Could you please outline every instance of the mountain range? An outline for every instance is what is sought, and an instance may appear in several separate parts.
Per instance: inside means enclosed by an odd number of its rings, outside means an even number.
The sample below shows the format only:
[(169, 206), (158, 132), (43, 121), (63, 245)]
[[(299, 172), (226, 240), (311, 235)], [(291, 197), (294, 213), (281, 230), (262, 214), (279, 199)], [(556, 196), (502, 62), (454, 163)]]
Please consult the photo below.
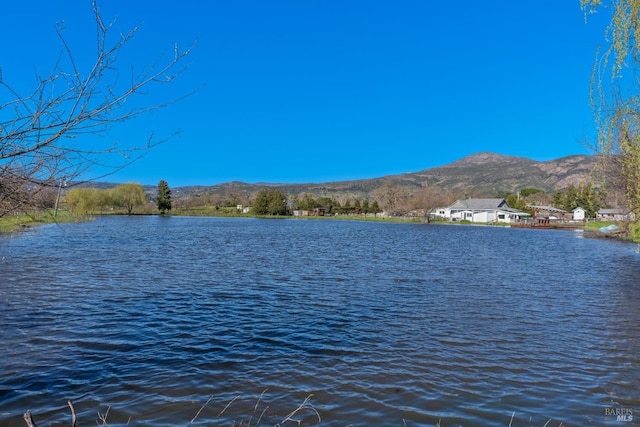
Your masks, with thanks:
[(492, 197), (502, 194), (513, 193), (524, 188), (536, 188), (548, 192), (552, 192), (563, 189), (572, 184), (576, 186), (591, 178), (597, 163), (597, 156), (575, 155), (547, 161), (537, 161), (527, 158), (484, 152), (468, 156), (449, 164), (414, 172), (368, 179), (320, 183), (288, 184), (231, 182), (210, 186), (199, 186), (179, 187), (172, 189), (175, 198), (205, 194), (226, 197), (232, 195), (241, 199), (248, 198), (262, 187), (278, 187), (288, 194), (296, 194), (307, 193), (315, 197), (368, 197), (377, 189), (384, 186), (403, 187), (409, 191), (428, 186), (435, 186), (443, 190), (462, 191), (478, 196)]

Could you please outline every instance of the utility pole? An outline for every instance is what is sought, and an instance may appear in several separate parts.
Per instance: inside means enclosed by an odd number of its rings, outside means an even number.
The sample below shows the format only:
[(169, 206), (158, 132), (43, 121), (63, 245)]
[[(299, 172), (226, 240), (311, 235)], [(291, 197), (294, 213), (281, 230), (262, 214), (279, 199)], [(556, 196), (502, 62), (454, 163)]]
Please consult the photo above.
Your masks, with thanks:
[(61, 179), (57, 194), (53, 217), (56, 218), (59, 205), (59, 200), (61, 195), (61, 191), (63, 186), (66, 186), (66, 181), (63, 177), (63, 179)]

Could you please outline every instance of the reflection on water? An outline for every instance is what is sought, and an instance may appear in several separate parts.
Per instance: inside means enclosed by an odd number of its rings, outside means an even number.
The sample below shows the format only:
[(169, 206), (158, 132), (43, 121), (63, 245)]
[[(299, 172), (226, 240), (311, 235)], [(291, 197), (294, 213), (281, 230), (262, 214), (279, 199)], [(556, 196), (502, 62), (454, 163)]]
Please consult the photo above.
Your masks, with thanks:
[[(327, 221), (133, 217), (106, 217), (90, 223), (46, 226), (16, 236), (0, 238), (0, 361), (0, 425), (21, 426), (23, 410), (32, 409), (38, 422), (69, 423), (66, 399), (74, 400), (80, 419), (90, 423), (110, 405), (108, 422), (163, 425), (189, 422), (211, 397), (194, 424), (256, 422), (262, 413), (261, 425), (275, 425), (312, 395), (309, 404), (319, 412), (324, 425), (437, 425), (510, 425), (545, 425), (616, 425), (615, 418), (604, 416), (608, 407), (640, 408), (640, 291), (639, 286), (640, 258), (631, 244), (580, 238), (569, 232), (478, 227)], [(318, 419), (313, 409), (303, 407), (298, 415), (311, 424)]]

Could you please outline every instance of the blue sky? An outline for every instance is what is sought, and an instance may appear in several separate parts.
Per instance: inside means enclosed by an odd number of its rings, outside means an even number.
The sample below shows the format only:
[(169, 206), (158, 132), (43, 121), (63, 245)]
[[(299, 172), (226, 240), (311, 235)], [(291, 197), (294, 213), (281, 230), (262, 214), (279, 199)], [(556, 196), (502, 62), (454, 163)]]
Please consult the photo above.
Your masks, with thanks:
[[(140, 31), (123, 52), (118, 63), (125, 78), (132, 63), (138, 69), (170, 54), (175, 41), (185, 48), (197, 40), (197, 46), (185, 62), (190, 67), (171, 85), (154, 88), (139, 101), (152, 104), (196, 90), (196, 94), (169, 107), (112, 128), (100, 141), (145, 142), (150, 132), (161, 137), (177, 131), (181, 133), (127, 168), (107, 180), (153, 184), (163, 178), (172, 186), (209, 185), (230, 181), (259, 182), (321, 182), (379, 177), (440, 166), (476, 152), (489, 151), (544, 160), (589, 152), (583, 141), (594, 136), (593, 118), (589, 105), (589, 82), (597, 46), (602, 43), (607, 14), (606, 9), (585, 21), (578, 0), (544, 0), (533, 2), (506, 0), (417, 1), (237, 0), (214, 1), (184, 0), (177, 2), (102, 0), (103, 15), (108, 22), (117, 17), (116, 28), (126, 30), (139, 24)], [(0, 62), (4, 81), (15, 87), (30, 87), (36, 73), (46, 74), (62, 49), (55, 35), (55, 23), (64, 20), (66, 38), (79, 58), (89, 58), (95, 35), (89, 1), (48, 0), (6, 3), (0, 18)]]

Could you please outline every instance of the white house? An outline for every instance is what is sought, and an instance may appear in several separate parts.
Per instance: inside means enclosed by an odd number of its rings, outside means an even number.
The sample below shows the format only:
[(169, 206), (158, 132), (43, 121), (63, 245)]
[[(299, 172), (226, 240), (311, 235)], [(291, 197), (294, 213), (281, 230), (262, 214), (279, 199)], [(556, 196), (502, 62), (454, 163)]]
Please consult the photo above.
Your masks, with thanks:
[(489, 198), (487, 199), (474, 199), (458, 200), (448, 207), (434, 209), (431, 215), (452, 221), (460, 221), (464, 220), (479, 223), (509, 223), (513, 220), (531, 216), (529, 214), (509, 207), (505, 199), (497, 198)]
[(584, 220), (586, 216), (586, 210), (580, 207), (576, 207), (572, 212), (573, 214), (573, 220), (579, 221), (583, 221)]

